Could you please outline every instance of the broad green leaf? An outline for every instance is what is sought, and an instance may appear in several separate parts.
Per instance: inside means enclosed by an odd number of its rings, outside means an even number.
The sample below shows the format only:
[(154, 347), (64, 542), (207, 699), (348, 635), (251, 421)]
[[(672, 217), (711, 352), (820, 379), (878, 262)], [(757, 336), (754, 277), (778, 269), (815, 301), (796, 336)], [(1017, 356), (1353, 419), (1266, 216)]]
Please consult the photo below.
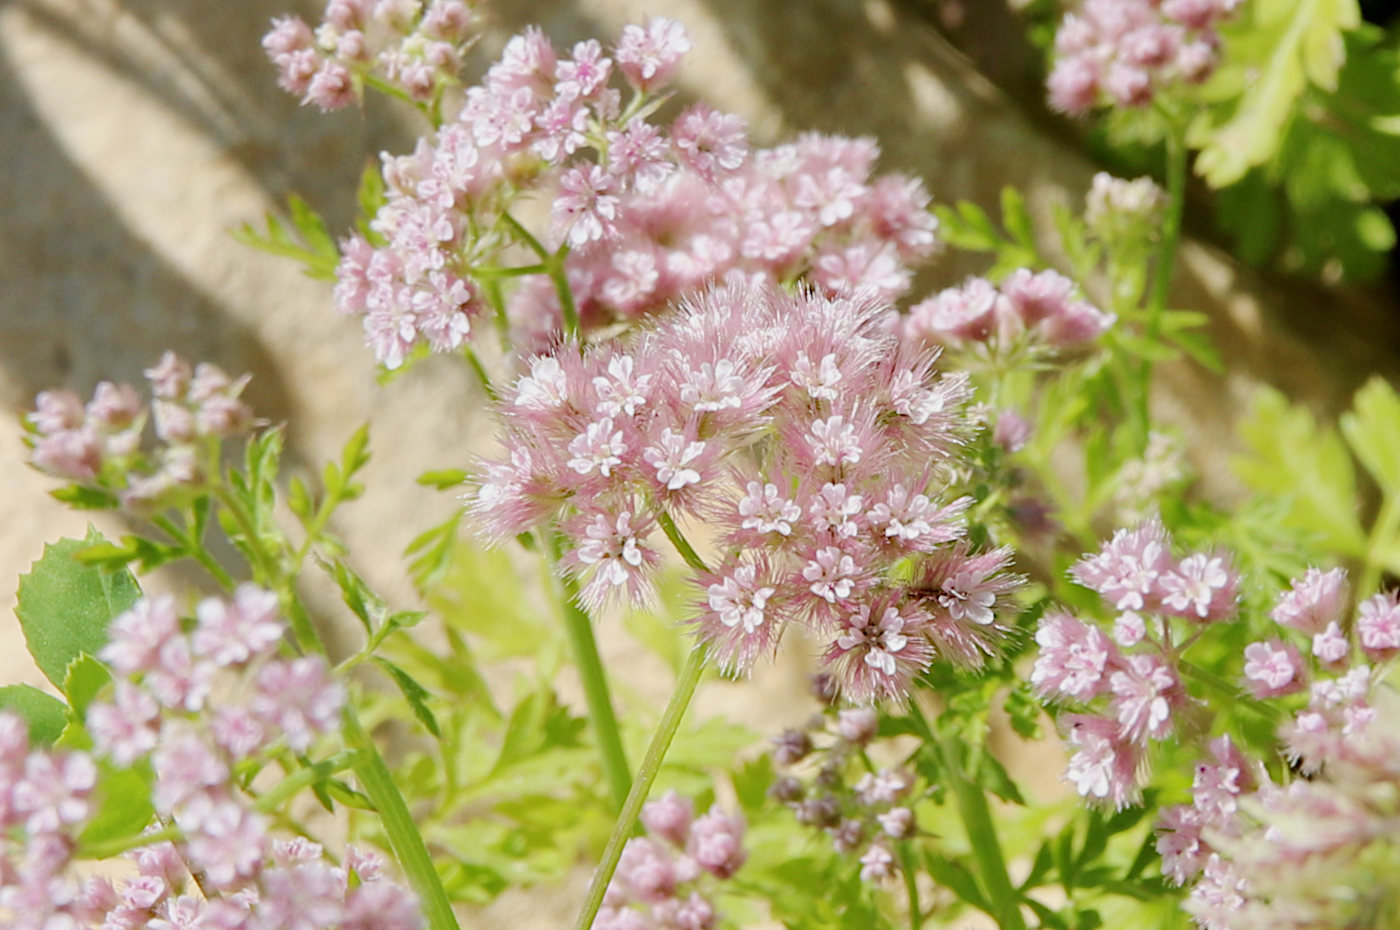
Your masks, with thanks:
[(62, 733), (67, 723), (68, 709), (62, 701), (26, 683), (0, 687), (0, 710), (16, 713), (24, 719), (28, 725), (30, 742), (36, 745), (52, 745)]
[(442, 733), (436, 718), (427, 703), (431, 695), (426, 688), (400, 667), (380, 656), (375, 656), (374, 661), (391, 677), (402, 693), (415, 716), (434, 737), (441, 739)]
[(96, 655), (107, 642), (107, 629), (111, 620), (131, 607), (141, 595), (135, 577), (125, 569), (110, 570), (99, 566), (84, 565), (74, 557), (78, 551), (107, 542), (94, 528), (90, 527), (85, 540), (64, 539), (46, 546), (43, 555), (20, 580), (16, 611), (30, 652), (41, 671), (58, 687), (63, 685), (69, 664), (82, 653)]
[(149, 824), (155, 812), (150, 800), (152, 784), (152, 776), (149, 770), (137, 767), (120, 769), (105, 761), (98, 761), (99, 779), (96, 791), (95, 813), (79, 836), (79, 845), (100, 843), (137, 835)]

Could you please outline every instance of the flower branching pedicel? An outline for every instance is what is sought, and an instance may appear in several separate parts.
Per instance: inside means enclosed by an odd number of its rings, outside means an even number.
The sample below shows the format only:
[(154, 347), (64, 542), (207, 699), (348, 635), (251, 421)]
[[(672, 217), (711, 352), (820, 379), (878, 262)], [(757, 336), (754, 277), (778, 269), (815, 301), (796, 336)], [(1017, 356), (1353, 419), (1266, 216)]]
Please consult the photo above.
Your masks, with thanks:
[[(270, 819), (300, 786), (296, 775), (258, 795), (248, 789), (249, 774), (267, 765), (281, 747), (304, 755), (319, 736), (337, 728), (345, 694), (322, 657), (279, 658), (278, 653), (286, 631), (273, 593), (245, 584), (228, 601), (214, 597), (200, 602), (190, 631), (170, 597), (145, 598), (112, 622), (110, 643), (100, 653), (116, 679), (109, 699), (89, 706), (86, 723), (94, 745), (91, 753), (30, 749), (21, 719), (0, 713), (0, 908), (16, 930), (49, 928), (273, 930), (305, 926), (343, 930), (417, 930), (423, 923), (412, 895), (386, 876), (379, 858), (350, 848), (337, 865), (310, 839), (273, 834)], [(106, 877), (79, 878), (71, 866), (78, 859), (114, 853), (84, 844), (82, 830), (103, 812), (101, 805), (141, 803), (136, 797), (94, 797), (99, 763), (151, 773), (151, 802), (165, 827), (123, 845), (137, 873), (114, 883)], [(326, 778), (352, 761), (333, 757), (325, 762)]]
[(1044, 698), (1086, 706), (1107, 704), (1102, 711), (1061, 715), (1073, 752), (1066, 775), (1082, 796), (1096, 803), (1120, 808), (1138, 801), (1149, 741), (1166, 739), (1173, 733), (1177, 717), (1189, 700), (1178, 671), (1181, 655), (1202, 626), (1234, 618), (1240, 580), (1225, 554), (1197, 552), (1178, 558), (1173, 555), (1170, 535), (1155, 519), (1132, 530), (1119, 530), (1099, 552), (1081, 559), (1071, 571), (1077, 581), (1099, 593), (1107, 607), (1119, 613), (1109, 636), (1095, 625), (1062, 611), (1045, 616), (1035, 637), (1040, 651), (1030, 679)]
[(737, 285), (706, 292), (626, 341), (538, 356), (501, 401), (505, 457), (485, 463), (470, 505), (484, 534), (497, 541), (556, 523), (570, 542), (564, 565), (582, 580), (582, 598), (591, 609), (611, 600), (636, 604), (650, 597), (659, 556), (654, 533), (688, 517), (719, 528), (715, 564), (694, 578), (704, 598), (694, 631), (725, 667), (743, 672), (774, 649), (788, 624), (804, 626), (828, 642), (822, 659), (850, 698), (863, 701), (904, 695), (912, 679), (938, 655), (971, 668), (997, 653), (1007, 632), (996, 611), (1018, 579), (1005, 574), (1009, 551), (972, 552), (964, 540), (966, 499), (946, 500), (947, 479), (965, 427), (960, 407), (968, 393), (965, 377), (936, 373), (933, 353), (902, 348), (888, 330), (888, 309), (873, 295), (836, 299)]
[(1197, 766), (1191, 804), (1166, 808), (1158, 824), (1163, 871), (1174, 883), (1191, 885), (1187, 909), (1206, 928), (1388, 926), (1400, 908), (1400, 883), (1395, 878), (1400, 856), (1395, 827), (1400, 809), (1395, 787), (1400, 778), (1400, 701), (1383, 668), (1400, 650), (1400, 602), (1394, 592), (1370, 597), (1346, 620), (1347, 591), (1343, 572), (1311, 569), (1279, 598), (1272, 615), (1280, 626), (1277, 637), (1247, 646), (1244, 673), (1248, 685), (1259, 698), (1275, 702), (1305, 692), (1306, 702), (1281, 705), (1296, 708), (1279, 730), (1280, 748), (1297, 776), (1273, 778), (1263, 759), (1251, 759), (1225, 736), (1210, 744), (1212, 757)]
[[(202, 363), (195, 369), (168, 351), (156, 366), (145, 372), (154, 399), (148, 408), (131, 386), (101, 382), (86, 405), (70, 391), (44, 391), (37, 396), (36, 410), (27, 416), (32, 464), (49, 474), (113, 494), (125, 508), (149, 509), (196, 493), (217, 463), (221, 440), (246, 434), (255, 424), (251, 411), (239, 398), (249, 376), (231, 379), (213, 364)], [(153, 449), (143, 446), (143, 429), (153, 419), (157, 444)]]
[(1149, 106), (1161, 92), (1179, 83), (1200, 84), (1213, 72), (1218, 60), (1220, 39), (1215, 27), (1240, 5), (1241, 0), (1086, 0), (1062, 21), (1055, 38), (1056, 62), (1048, 81), (1051, 105), (1068, 114), (1083, 115), (1101, 104), (1140, 108)]
[(652, 928), (684, 928), (688, 930), (709, 930), (717, 925), (717, 915), (710, 897), (716, 887), (733, 876), (747, 859), (742, 844), (744, 825), (741, 819), (727, 815), (717, 807), (697, 818), (691, 801), (672, 791), (643, 806), (640, 819), (647, 835), (629, 839), (593, 926), (594, 930), (648, 930)]
[[(583, 41), (562, 56), (537, 29), (514, 37), (480, 84), (467, 90), (463, 105), (411, 154), (383, 160), (388, 200), (371, 221), (371, 237), (353, 236), (343, 243), (335, 305), (343, 313), (362, 314), (369, 344), (383, 365), (397, 369), (417, 347), (448, 353), (464, 347), (478, 318), (493, 311), (521, 358), (548, 348), (577, 326), (587, 331), (649, 315), (717, 280), (729, 278), (780, 283), (808, 280), (830, 295), (868, 286), (893, 299), (909, 287), (911, 267), (934, 251), (936, 226), (921, 182), (901, 175), (871, 176), (879, 148), (871, 140), (805, 135), (793, 143), (762, 151), (751, 148), (744, 119), (696, 103), (663, 127), (650, 121), (692, 44), (678, 23), (655, 19), (624, 29), (610, 57), (596, 40)], [(532, 201), (548, 206), (549, 222), (536, 230), (527, 225)], [(627, 87), (626, 99), (612, 84), (618, 73)], [(535, 261), (521, 260), (522, 246)]]

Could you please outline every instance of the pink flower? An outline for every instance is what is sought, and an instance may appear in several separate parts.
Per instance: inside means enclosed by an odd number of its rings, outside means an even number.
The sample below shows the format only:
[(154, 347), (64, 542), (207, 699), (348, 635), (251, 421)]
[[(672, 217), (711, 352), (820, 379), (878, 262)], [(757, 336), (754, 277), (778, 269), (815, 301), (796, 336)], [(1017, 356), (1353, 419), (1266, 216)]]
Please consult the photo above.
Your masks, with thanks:
[(274, 736), (281, 736), (294, 751), (305, 752), (316, 734), (330, 731), (337, 726), (346, 695), (343, 686), (332, 678), (324, 659), (319, 656), (306, 656), (288, 661), (270, 661), (258, 674), (256, 680), (257, 689), (248, 707)]
[(643, 806), (640, 818), (643, 825), (648, 832), (661, 837), (678, 847), (684, 846), (694, 817), (694, 806), (690, 799), (682, 796), (673, 790), (665, 793), (661, 798), (648, 802)]
[(1136, 778), (1141, 756), (1138, 747), (1119, 736), (1119, 723), (1095, 716), (1071, 715), (1065, 719), (1068, 729), (1067, 741), (1076, 750), (1069, 762), (1065, 777), (1073, 784), (1080, 795), (1092, 801), (1103, 802), (1119, 809), (1135, 802), (1140, 793)]
[(1214, 621), (1226, 618), (1235, 612), (1239, 579), (1223, 556), (1197, 553), (1188, 556), (1161, 577), (1159, 583), (1163, 593), (1161, 599), (1164, 608), (1181, 616), (1203, 621)]
[(1035, 638), (1041, 650), (1031, 673), (1030, 681), (1044, 697), (1059, 693), (1087, 703), (1106, 689), (1109, 669), (1122, 661), (1114, 646), (1100, 630), (1064, 613), (1052, 613), (1042, 619)]
[[(1120, 529), (1095, 555), (1082, 558), (1070, 571), (1077, 582), (1098, 592), (1117, 610), (1157, 610), (1168, 591), (1163, 584), (1163, 577), (1173, 569), (1169, 537), (1159, 521), (1153, 520), (1132, 530)], [(1189, 606), (1191, 602), (1185, 594), (1177, 594), (1178, 599)]]
[(922, 627), (928, 619), (910, 608), (899, 609), (883, 597), (870, 604), (860, 604), (852, 611), (841, 614), (838, 627), (839, 634), (826, 651), (824, 660), (835, 667), (843, 694), (855, 701), (870, 701), (888, 697), (899, 698), (905, 695), (915, 676), (928, 668), (934, 656), (932, 645), (923, 634)]
[(100, 651), (100, 658), (120, 674), (131, 675), (153, 670), (160, 666), (162, 649), (172, 638), (181, 636), (180, 623), (173, 598), (168, 595), (161, 595), (153, 598), (143, 598), (114, 620), (109, 628), (110, 642)]
[(583, 527), (583, 538), (573, 556), (573, 563), (591, 573), (582, 591), (583, 601), (589, 609), (596, 610), (614, 596), (622, 595), (627, 603), (640, 603), (649, 599), (652, 591), (651, 573), (659, 560), (658, 554), (644, 542), (651, 527), (650, 519), (625, 510), (613, 516), (603, 513), (581, 514), (575, 525)]
[(680, 160), (703, 178), (712, 181), (723, 172), (733, 171), (742, 165), (748, 153), (747, 124), (741, 116), (717, 112), (703, 103), (693, 105), (681, 114), (672, 126), (671, 140)]
[(687, 853), (706, 871), (720, 879), (728, 879), (743, 865), (747, 857), (742, 845), (744, 823), (740, 818), (728, 816), (717, 805), (692, 823), (686, 847)]
[(1302, 689), (1305, 683), (1305, 671), (1300, 654), (1296, 647), (1276, 639), (1268, 642), (1257, 642), (1249, 644), (1244, 651), (1245, 660), (1244, 673), (1252, 692), (1259, 698), (1264, 699), (1290, 694)]
[(692, 49), (692, 44), (683, 26), (676, 21), (661, 17), (652, 17), (644, 26), (630, 25), (624, 27), (614, 57), (619, 68), (630, 84), (642, 92), (650, 92), (661, 88), (673, 82), (683, 56)]
[(1371, 661), (1380, 662), (1400, 652), (1400, 597), (1395, 592), (1373, 595), (1359, 606), (1356, 622), (1357, 637), (1362, 649)]
[(1145, 743), (1148, 738), (1163, 739), (1170, 734), (1173, 711), (1185, 703), (1186, 695), (1174, 670), (1161, 659), (1149, 653), (1138, 653), (1124, 657), (1122, 668), (1109, 676), (1109, 689), (1112, 694), (1111, 704), (1121, 728), (1121, 738), (1140, 745)]
[(195, 652), (221, 666), (244, 663), (255, 657), (268, 654), (284, 635), (285, 627), (278, 614), (279, 606), (276, 594), (246, 583), (236, 589), (232, 605), (219, 598), (206, 598), (195, 608), (199, 624), (192, 637)]
[(611, 238), (616, 230), (615, 221), (618, 215), (618, 197), (613, 193), (612, 180), (598, 165), (578, 165), (566, 170), (559, 180), (559, 192), (554, 202), (553, 213), (556, 228), (562, 232), (572, 246), (579, 247), (593, 241)]

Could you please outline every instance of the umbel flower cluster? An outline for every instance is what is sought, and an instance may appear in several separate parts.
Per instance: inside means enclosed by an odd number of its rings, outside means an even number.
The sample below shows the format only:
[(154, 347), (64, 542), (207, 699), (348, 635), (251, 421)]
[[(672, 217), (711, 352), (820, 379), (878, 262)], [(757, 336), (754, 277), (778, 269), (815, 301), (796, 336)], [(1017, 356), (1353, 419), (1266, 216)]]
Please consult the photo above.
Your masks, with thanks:
[(362, 101), (365, 84), (376, 85), (421, 104), (433, 104), (457, 84), (463, 56), (476, 37), (475, 3), (453, 0), (330, 0), (315, 31), (298, 16), (277, 18), (262, 45), (279, 70), (279, 83), (285, 90), (329, 112)]
[[(130, 385), (101, 382), (86, 406), (74, 393), (60, 389), (39, 393), (35, 410), (27, 416), (32, 464), (46, 473), (116, 495), (124, 507), (146, 508), (181, 492), (191, 492), (203, 483), (210, 463), (217, 462), (219, 441), (247, 433), (255, 423), (251, 410), (240, 398), (249, 376), (231, 379), (215, 365), (201, 362), (194, 370), (172, 352), (166, 352), (157, 365), (145, 372), (154, 401), (148, 408)], [(150, 420), (154, 420), (155, 448), (144, 447), (143, 432)]]
[(711, 930), (717, 925), (718, 917), (710, 897), (721, 883), (733, 877), (747, 859), (742, 843), (745, 823), (739, 818), (727, 815), (717, 806), (697, 819), (692, 801), (672, 791), (643, 806), (640, 820), (647, 834), (628, 839), (592, 930)]
[[(805, 135), (789, 145), (755, 151), (741, 117), (693, 104), (665, 126), (650, 121), (692, 44), (681, 26), (668, 19), (626, 26), (610, 51), (594, 40), (579, 42), (565, 57), (536, 29), (513, 38), (479, 85), (467, 90), (462, 107), (409, 155), (383, 159), (387, 201), (371, 221), (371, 237), (353, 236), (343, 243), (335, 305), (343, 313), (363, 315), (368, 342), (383, 365), (396, 369), (417, 346), (450, 353), (466, 343), (475, 319), (487, 312), (505, 312), (510, 340), (522, 357), (550, 348), (574, 315), (585, 330), (647, 315), (713, 281), (732, 277), (786, 283), (806, 279), (830, 295), (868, 286), (891, 298), (909, 288), (912, 265), (933, 252), (935, 224), (922, 183), (904, 175), (871, 176), (879, 149), (872, 140)], [(526, 220), (547, 212), (548, 220), (532, 231)], [(627, 90), (626, 100), (614, 84), (619, 74)]]
[(1198, 551), (1179, 558), (1173, 555), (1171, 537), (1156, 518), (1131, 530), (1121, 529), (1096, 553), (1080, 560), (1071, 570), (1076, 581), (1100, 594), (1105, 604), (1118, 614), (1110, 636), (1096, 625), (1062, 611), (1045, 616), (1035, 637), (1040, 650), (1030, 680), (1045, 699), (1073, 703), (1088, 711), (1061, 715), (1073, 753), (1066, 774), (1081, 795), (1093, 802), (1120, 808), (1138, 801), (1149, 743), (1172, 736), (1180, 713), (1190, 702), (1178, 671), (1181, 657), (1201, 627), (1233, 618), (1237, 608), (1239, 577), (1225, 554)]
[[(1400, 650), (1400, 600), (1394, 592), (1370, 597), (1347, 619), (1348, 594), (1343, 572), (1312, 569), (1280, 597), (1272, 614), (1279, 636), (1246, 647), (1244, 673), (1254, 694), (1280, 707), (1294, 707), (1277, 734), (1295, 777), (1272, 778), (1263, 758), (1252, 760), (1225, 736), (1211, 744), (1213, 758), (1197, 766), (1191, 803), (1166, 809), (1158, 825), (1164, 873), (1176, 883), (1192, 885), (1187, 907), (1208, 930), (1301, 927), (1391, 926), (1400, 912), (1400, 847), (1395, 826), (1400, 820), (1400, 697), (1385, 679), (1385, 666)], [(1307, 701), (1282, 703), (1296, 693)]]
[[(379, 858), (352, 849), (335, 865), (316, 843), (300, 838), (278, 838), (270, 829), (276, 791), (255, 799), (244, 786), (245, 773), (282, 749), (304, 754), (317, 736), (337, 726), (345, 695), (321, 657), (277, 658), (285, 632), (274, 594), (246, 584), (228, 601), (214, 597), (200, 603), (188, 633), (171, 597), (145, 598), (113, 621), (110, 643), (100, 653), (116, 680), (110, 699), (89, 706), (86, 719), (92, 752), (30, 748), (22, 719), (0, 713), (0, 912), (14, 930), (101, 928), (105, 930), (280, 930), (306, 926), (339, 930), (416, 930), (423, 925), (413, 896), (386, 876)], [(150, 804), (163, 828), (125, 854), (135, 873), (116, 881), (103, 877), (80, 878), (72, 864), (87, 853), (82, 832), (112, 805), (142, 804), (140, 796), (96, 797), (99, 765), (151, 774)]]
[(999, 601), (1017, 582), (1005, 573), (1009, 551), (972, 552), (964, 540), (966, 498), (948, 499), (948, 481), (965, 425), (966, 377), (937, 373), (934, 352), (906, 348), (891, 333), (890, 310), (873, 295), (837, 298), (752, 287), (728, 287), (705, 292), (625, 341), (585, 347), (567, 343), (554, 355), (537, 357), (500, 402), (505, 457), (485, 463), (470, 505), (485, 535), (499, 541), (533, 529), (562, 534), (568, 546), (563, 565), (582, 581), (582, 601), (593, 609), (612, 599), (634, 604), (648, 600), (661, 554), (652, 537), (689, 520), (714, 528), (714, 563), (693, 577), (704, 597), (694, 630), (724, 666), (742, 671), (773, 650), (787, 625), (803, 626), (827, 642), (822, 658), (848, 696), (859, 701), (900, 695), (936, 655), (973, 668), (998, 651), (1008, 629), (996, 618)]
[(1024, 268), (1014, 271), (998, 286), (981, 277), (970, 278), (960, 287), (949, 288), (913, 306), (904, 320), (904, 338), (923, 344), (973, 350), (1005, 361), (1024, 352), (1071, 350), (1091, 342), (1104, 333), (1115, 321), (1115, 316), (1078, 297), (1078, 288), (1071, 279), (1053, 270), (1036, 272)]
[(1065, 16), (1055, 37), (1056, 63), (1048, 79), (1051, 105), (1066, 113), (1082, 116), (1101, 104), (1140, 108), (1149, 106), (1160, 93), (1174, 85), (1202, 83), (1213, 72), (1218, 62), (1220, 41), (1217, 26), (1240, 5), (1241, 0), (1085, 0), (1075, 13)]
[[(817, 716), (804, 728), (786, 730), (773, 739), (772, 757), (781, 772), (768, 793), (789, 808), (800, 823), (827, 834), (839, 854), (857, 856), (861, 879), (877, 883), (900, 869), (891, 844), (915, 836), (917, 830), (912, 803), (916, 799), (914, 774), (901, 767), (876, 769), (865, 753), (877, 733), (878, 716), (872, 707), (854, 707)], [(819, 692), (828, 683), (821, 679), (818, 688)]]

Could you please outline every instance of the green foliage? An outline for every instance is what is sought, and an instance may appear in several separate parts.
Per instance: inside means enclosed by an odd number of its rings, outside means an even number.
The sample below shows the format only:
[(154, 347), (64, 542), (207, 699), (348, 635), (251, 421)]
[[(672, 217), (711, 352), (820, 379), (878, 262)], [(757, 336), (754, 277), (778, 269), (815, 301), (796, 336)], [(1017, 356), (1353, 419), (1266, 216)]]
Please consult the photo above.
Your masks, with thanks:
[(30, 685), (20, 684), (0, 687), (0, 710), (16, 713), (24, 719), (28, 725), (30, 742), (36, 745), (49, 745), (55, 742), (64, 730), (68, 717), (67, 707), (62, 701)]
[(140, 596), (140, 590), (134, 577), (124, 567), (114, 570), (82, 563), (76, 556), (83, 549), (106, 542), (95, 528), (90, 527), (84, 540), (65, 539), (45, 546), (44, 554), (20, 580), (16, 611), (30, 652), (39, 668), (55, 686), (63, 687), (70, 664), (82, 654), (96, 654), (107, 641), (107, 628), (112, 619), (132, 606)]
[[(339, 257), (337, 248), (324, 220), (299, 196), (292, 194), (287, 197), (287, 216), (285, 220), (270, 211), (265, 215), (265, 231), (259, 231), (247, 222), (232, 231), (233, 238), (240, 243), (271, 254), (293, 259), (302, 264), (305, 275), (320, 280), (334, 280)], [(382, 181), (377, 194), (372, 186), (362, 182), (361, 202), (372, 202), (383, 197)]]

